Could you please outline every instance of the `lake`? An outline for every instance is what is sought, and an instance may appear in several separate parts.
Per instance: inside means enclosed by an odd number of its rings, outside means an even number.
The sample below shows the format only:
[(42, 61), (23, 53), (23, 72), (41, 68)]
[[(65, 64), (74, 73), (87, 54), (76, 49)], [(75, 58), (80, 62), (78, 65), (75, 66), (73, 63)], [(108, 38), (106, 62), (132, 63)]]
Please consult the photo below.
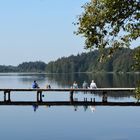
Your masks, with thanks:
[[(0, 138), (3, 140), (47, 140), (45, 139), (52, 140), (102, 140), (100, 139), (109, 140), (126, 140), (139, 139), (140, 127), (140, 107), (130, 106), (68, 106), (64, 105), (60, 106), (50, 106), (46, 105), (40, 106), (25, 105), (27, 106), (19, 105), (0, 105), (0, 125), (1, 123), (0, 132)], [(80, 88), (85, 79), (89, 84), (93, 78), (98, 87), (134, 87), (137, 85), (137, 81), (140, 80), (140, 74), (86, 74), (82, 73), (70, 74), (39, 74), (31, 73), (33, 74), (6, 73), (2, 73), (0, 76), (0, 88), (31, 88), (32, 83), (35, 79), (41, 88), (45, 88), (46, 84), (50, 84), (52, 88), (70, 88), (74, 80), (76, 80)], [(129, 92), (125, 93), (121, 92), (122, 93), (110, 93), (108, 96), (108, 100), (114, 102), (134, 102), (138, 101), (134, 98), (134, 94)], [(43, 101), (69, 101), (69, 92), (64, 93), (63, 91), (62, 93), (48, 92), (50, 93), (44, 94)], [(18, 92), (11, 96), (12, 101), (35, 101), (36, 97), (34, 93), (28, 92)], [(97, 93), (93, 94), (87, 93), (89, 94), (75, 93), (74, 96), (74, 100), (83, 101), (86, 97), (89, 102), (91, 98), (95, 98), (98, 101), (102, 101), (101, 95)], [(0, 94), (0, 101), (3, 101), (3, 94)]]

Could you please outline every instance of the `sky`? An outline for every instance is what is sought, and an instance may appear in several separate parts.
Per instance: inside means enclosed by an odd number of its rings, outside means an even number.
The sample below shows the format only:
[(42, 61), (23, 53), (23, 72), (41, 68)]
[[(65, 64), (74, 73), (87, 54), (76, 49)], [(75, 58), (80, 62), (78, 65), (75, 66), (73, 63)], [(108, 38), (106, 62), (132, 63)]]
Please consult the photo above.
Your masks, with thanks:
[(90, 0), (1, 0), (0, 3), (0, 65), (14, 65), (16, 66), (21, 63), (27, 61), (27, 62), (32, 61), (43, 61), (47, 63), (51, 61), (55, 60), (64, 56), (76, 55), (79, 53), (85, 52), (84, 47), (84, 40), (81, 36), (76, 36), (73, 32), (77, 29), (72, 23), (77, 21), (77, 16), (81, 14), (83, 9), (80, 7), (85, 3)]

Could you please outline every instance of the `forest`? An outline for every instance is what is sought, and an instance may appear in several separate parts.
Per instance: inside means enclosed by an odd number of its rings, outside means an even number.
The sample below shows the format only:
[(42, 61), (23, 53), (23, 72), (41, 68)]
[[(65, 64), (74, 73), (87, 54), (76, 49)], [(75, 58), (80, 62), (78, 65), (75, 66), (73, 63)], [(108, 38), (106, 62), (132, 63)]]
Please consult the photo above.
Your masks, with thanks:
[[(68, 57), (63, 57), (57, 60), (58, 61), (53, 61), (47, 64), (46, 71), (46, 72), (57, 73), (62, 73), (81, 72), (134, 72), (133, 66), (134, 64), (133, 55), (135, 51), (135, 49), (126, 49), (122, 48), (122, 49), (117, 50), (111, 58), (106, 58), (104, 61), (100, 62), (99, 63), (100, 53), (98, 50), (96, 50), (86, 53), (79, 54), (76, 56), (72, 55)], [(105, 53), (107, 53), (108, 49), (107, 50), (106, 48)], [(135, 69), (135, 71), (139, 71), (139, 69)]]
[[(105, 58), (105, 60), (101, 62), (99, 60), (101, 54), (100, 53), (98, 50), (91, 51), (86, 53), (82, 53), (74, 56), (75, 55), (72, 55), (68, 57), (64, 57), (60, 58), (55, 61), (52, 61), (46, 64), (47, 63), (39, 61), (33, 62), (24, 62), (20, 64), (17, 66), (11, 66), (0, 65), (0, 72), (36, 72), (40, 73), (44, 72), (49, 73), (64, 73), (83, 72), (112, 72), (116, 73), (125, 72), (129, 72), (140, 71), (140, 69), (133, 69), (134, 61), (133, 57), (136, 50), (137, 49), (122, 48), (118, 50), (117, 50), (111, 58)], [(104, 52), (106, 54), (108, 50), (109, 49), (105, 49)]]

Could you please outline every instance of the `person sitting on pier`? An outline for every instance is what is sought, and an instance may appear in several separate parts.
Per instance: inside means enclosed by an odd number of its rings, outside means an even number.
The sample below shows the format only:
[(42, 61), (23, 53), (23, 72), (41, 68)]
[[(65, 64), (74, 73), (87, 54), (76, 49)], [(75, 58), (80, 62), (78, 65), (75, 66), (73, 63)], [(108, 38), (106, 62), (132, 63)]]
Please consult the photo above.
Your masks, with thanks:
[(82, 87), (87, 89), (88, 87), (88, 83), (85, 81), (84, 80)]
[(76, 81), (74, 81), (72, 88), (78, 88), (78, 83), (77, 85)]
[(46, 87), (47, 89), (51, 89), (51, 88), (50, 84), (47, 84)]
[(93, 79), (90, 85), (91, 90), (92, 89), (96, 89), (97, 87), (96, 83), (95, 83)]
[(32, 88), (39, 88), (39, 87), (36, 81), (35, 80), (32, 84)]

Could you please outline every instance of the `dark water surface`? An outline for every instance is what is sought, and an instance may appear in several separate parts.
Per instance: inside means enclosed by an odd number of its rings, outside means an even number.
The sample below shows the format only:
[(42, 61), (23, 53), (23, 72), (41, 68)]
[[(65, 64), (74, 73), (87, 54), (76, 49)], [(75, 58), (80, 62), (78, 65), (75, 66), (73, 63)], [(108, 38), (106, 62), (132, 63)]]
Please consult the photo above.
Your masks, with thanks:
[[(85, 108), (85, 106), (38, 106), (36, 109), (32, 106), (0, 105), (0, 139), (3, 140), (68, 140), (102, 140), (100, 139), (109, 140), (126, 140), (139, 139), (140, 129), (140, 107), (135, 107), (127, 106), (123, 107), (119, 106), (89, 106)], [(108, 74), (96, 74), (98, 75), (90, 74), (0, 74), (0, 88), (31, 88), (32, 81), (36, 79), (42, 89), (48, 84), (55, 88), (70, 87), (74, 80), (78, 81), (79, 88), (81, 85), (85, 79), (89, 84), (93, 78), (96, 82), (98, 87), (132, 87), (136, 86), (137, 82), (140, 78), (140, 75), (136, 74), (122, 74), (118, 75)], [(111, 93), (108, 98), (109, 101), (122, 102), (136, 101), (132, 93)], [(69, 101), (69, 93), (58, 93), (58, 94), (50, 92), (51, 93), (45, 94), (44, 101)], [(27, 93), (20, 92), (12, 95), (12, 101), (22, 100), (27, 101), (34, 101), (36, 98), (34, 93), (27, 92)], [(77, 93), (73, 96), (79, 101), (83, 101), (85, 97), (89, 101), (92, 97), (99, 101), (103, 100), (99, 94), (87, 94)], [(3, 101), (3, 93), (0, 96), (0, 101)]]

